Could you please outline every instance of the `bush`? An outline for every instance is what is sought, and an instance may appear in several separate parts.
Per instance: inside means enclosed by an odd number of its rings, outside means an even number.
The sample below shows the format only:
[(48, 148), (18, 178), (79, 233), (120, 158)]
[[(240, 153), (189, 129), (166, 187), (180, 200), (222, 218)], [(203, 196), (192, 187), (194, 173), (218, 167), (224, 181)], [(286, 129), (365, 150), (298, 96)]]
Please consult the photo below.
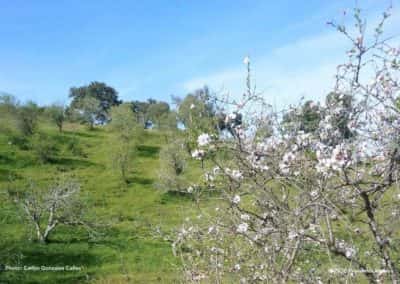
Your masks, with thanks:
[(67, 148), (73, 155), (78, 156), (87, 157), (87, 156), (84, 152), (80, 142), (76, 137), (73, 137), (67, 144)]
[(40, 163), (45, 163), (50, 162), (52, 158), (56, 155), (57, 149), (56, 145), (53, 139), (49, 136), (42, 133), (36, 133), (38, 134), (34, 134), (30, 140), (30, 147), (31, 149), (34, 153), (37, 159)]
[(187, 164), (187, 156), (186, 152), (184, 148), (184, 142), (179, 140), (166, 145), (161, 149), (160, 156), (160, 167), (158, 173), (158, 178), (157, 187), (163, 190), (171, 191), (186, 192), (189, 185), (189, 181), (185, 178), (184, 174), (186, 170)]
[(23, 135), (28, 136), (33, 135), (33, 134), (37, 127), (37, 125), (39, 110), (36, 104), (35, 104), (31, 102), (24, 105), (19, 108), (17, 113), (18, 121), (17, 125), (19, 130), (20, 130)]
[(46, 108), (45, 112), (47, 115), (51, 120), (57, 127), (60, 133), (61, 132), (62, 132), (64, 122), (66, 118), (66, 115), (64, 106), (55, 104), (52, 105)]
[(16, 133), (11, 132), (9, 137), (9, 141), (12, 145), (16, 145), (19, 149), (24, 150), (29, 150), (29, 141), (26, 137)]

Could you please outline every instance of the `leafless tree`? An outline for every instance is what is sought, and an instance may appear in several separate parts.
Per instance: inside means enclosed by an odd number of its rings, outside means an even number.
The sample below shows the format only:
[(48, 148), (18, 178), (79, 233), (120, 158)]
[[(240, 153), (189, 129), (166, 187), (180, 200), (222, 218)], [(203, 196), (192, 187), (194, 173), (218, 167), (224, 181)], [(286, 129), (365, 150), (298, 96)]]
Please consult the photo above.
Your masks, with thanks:
[(33, 182), (29, 182), (28, 186), (22, 190), (8, 190), (9, 196), (21, 210), (29, 222), (33, 226), (36, 233), (37, 240), (42, 243), (47, 243), (50, 235), (56, 228), (60, 224), (71, 226), (82, 225), (86, 226), (83, 216), (84, 212), (82, 203), (79, 197), (80, 187), (79, 183), (74, 180), (63, 179), (59, 179), (46, 188), (38, 186)]

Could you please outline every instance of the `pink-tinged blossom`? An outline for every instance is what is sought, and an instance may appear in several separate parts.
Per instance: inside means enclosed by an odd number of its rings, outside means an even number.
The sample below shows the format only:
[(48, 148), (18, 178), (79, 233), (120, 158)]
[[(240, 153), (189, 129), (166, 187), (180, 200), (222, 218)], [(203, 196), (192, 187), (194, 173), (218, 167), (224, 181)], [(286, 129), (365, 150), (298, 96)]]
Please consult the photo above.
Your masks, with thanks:
[(249, 225), (248, 224), (244, 222), (244, 223), (239, 224), (237, 227), (236, 231), (239, 233), (246, 233), (248, 229)]
[(329, 175), (332, 169), (334, 171), (338, 171), (341, 169), (350, 165), (352, 161), (351, 153), (347, 146), (343, 144), (338, 144), (334, 148), (326, 146), (325, 148), (321, 147), (316, 151), (318, 162), (316, 166), (316, 170), (321, 173), (325, 175)]
[(197, 141), (199, 146), (204, 146), (208, 145), (211, 141), (211, 138), (209, 134), (205, 133), (204, 133), (200, 135), (199, 134)]

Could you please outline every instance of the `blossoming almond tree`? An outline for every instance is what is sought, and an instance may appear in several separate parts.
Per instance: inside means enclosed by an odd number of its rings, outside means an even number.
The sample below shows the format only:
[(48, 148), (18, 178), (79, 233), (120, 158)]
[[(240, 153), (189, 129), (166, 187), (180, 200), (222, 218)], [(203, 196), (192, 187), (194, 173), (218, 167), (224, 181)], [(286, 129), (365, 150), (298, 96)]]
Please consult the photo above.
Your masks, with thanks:
[(354, 9), (355, 29), (349, 29), (334, 22), (328, 23), (345, 36), (352, 46), (348, 53), (348, 61), (338, 67), (335, 86), (321, 113), (321, 120), (316, 130), (307, 133), (295, 128), (283, 131), (282, 122), (285, 112), (274, 112), (252, 86), (250, 78), (250, 60), (247, 56), (244, 62), (248, 72), (246, 93), (238, 100), (223, 99), (222, 108), (242, 115), (242, 123), (234, 125), (231, 137), (222, 134), (212, 137), (205, 133), (199, 136), (195, 158), (206, 157), (214, 164), (213, 168), (205, 167), (207, 179), (205, 183), (209, 189), (219, 190), (224, 201), (216, 208), (203, 214), (201, 219), (182, 225), (173, 244), (175, 252), (180, 252), (188, 280), (196, 282), (206, 277), (208, 282), (219, 283), (230, 281), (245, 283), (272, 282), (355, 282), (367, 280), (372, 283), (387, 281), (398, 284), (400, 256), (398, 249), (400, 242), (399, 168), (400, 164), (400, 110), (397, 103), (400, 95), (400, 48), (391, 46), (391, 40), (384, 37), (383, 26), (390, 14), (386, 11), (372, 35), (366, 34), (366, 24), (361, 18), (359, 9)]
[(37, 240), (42, 243), (47, 243), (50, 235), (59, 225), (76, 226), (82, 226), (89, 229), (88, 223), (84, 221), (84, 216), (83, 203), (79, 198), (80, 186), (77, 182), (70, 180), (59, 179), (46, 189), (41, 189), (31, 182), (26, 191), (10, 190), (8, 192), (11, 200), (22, 209), (22, 213), (28, 220), (36, 232)]

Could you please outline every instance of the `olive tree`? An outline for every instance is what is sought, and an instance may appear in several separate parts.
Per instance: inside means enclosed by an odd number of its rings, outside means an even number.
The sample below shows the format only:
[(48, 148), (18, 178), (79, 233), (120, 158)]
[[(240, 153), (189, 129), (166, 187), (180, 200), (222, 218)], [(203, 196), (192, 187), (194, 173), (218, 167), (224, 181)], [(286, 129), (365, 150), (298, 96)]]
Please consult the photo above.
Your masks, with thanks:
[(39, 113), (39, 109), (37, 105), (33, 102), (29, 102), (17, 108), (17, 125), (23, 136), (28, 136), (32, 135), (35, 131), (37, 127)]
[(75, 120), (77, 120), (89, 126), (89, 130), (93, 130), (98, 116), (104, 117), (106, 114), (100, 115), (104, 110), (100, 107), (100, 102), (97, 98), (90, 96), (84, 96), (72, 106), (69, 108), (70, 116)]
[(141, 131), (137, 124), (135, 115), (132, 110), (131, 106), (127, 104), (111, 107), (111, 118), (110, 127), (114, 134), (111, 143), (112, 147), (111, 148), (113, 164), (119, 173), (122, 179), (126, 183), (128, 183), (128, 174), (131, 168), (137, 145), (137, 143), (140, 138), (140, 133)]
[(177, 107), (177, 116), (178, 120), (184, 127), (184, 133), (186, 137), (185, 142), (188, 153), (192, 153), (195, 147), (197, 136), (204, 132), (217, 131), (218, 125), (215, 107), (215, 103), (212, 98), (209, 88), (206, 86), (191, 93), (187, 94), (185, 98), (180, 101)]
[(66, 120), (66, 114), (65, 109), (63, 105), (54, 104), (46, 108), (46, 113), (51, 120), (51, 121), (55, 123), (60, 133), (61, 131), (62, 133), (64, 121)]
[(162, 148), (160, 152), (158, 176), (157, 187), (162, 190), (168, 191), (172, 191), (186, 193), (191, 193), (190, 183), (187, 177), (184, 176), (187, 170), (187, 164), (188, 156), (185, 150), (185, 145), (183, 139), (176, 139), (178, 140), (171, 141), (164, 146)]

